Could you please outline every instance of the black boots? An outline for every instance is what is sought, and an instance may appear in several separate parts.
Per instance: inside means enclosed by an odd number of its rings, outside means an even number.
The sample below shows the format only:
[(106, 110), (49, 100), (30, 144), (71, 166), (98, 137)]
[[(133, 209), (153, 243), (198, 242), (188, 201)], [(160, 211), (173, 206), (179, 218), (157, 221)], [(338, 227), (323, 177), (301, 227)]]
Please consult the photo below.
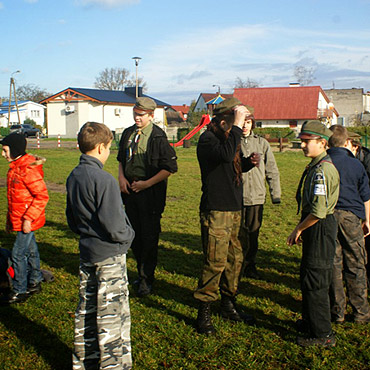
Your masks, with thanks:
[(243, 322), (249, 325), (254, 325), (255, 323), (255, 319), (253, 316), (249, 315), (246, 314), (237, 310), (235, 304), (235, 297), (230, 297), (225, 295), (221, 295), (221, 315), (224, 319), (237, 322)]
[(206, 302), (201, 302), (198, 311), (198, 315), (196, 321), (196, 328), (198, 332), (198, 333), (202, 334), (211, 335), (215, 333), (215, 329), (212, 323), (211, 318), (211, 304)]

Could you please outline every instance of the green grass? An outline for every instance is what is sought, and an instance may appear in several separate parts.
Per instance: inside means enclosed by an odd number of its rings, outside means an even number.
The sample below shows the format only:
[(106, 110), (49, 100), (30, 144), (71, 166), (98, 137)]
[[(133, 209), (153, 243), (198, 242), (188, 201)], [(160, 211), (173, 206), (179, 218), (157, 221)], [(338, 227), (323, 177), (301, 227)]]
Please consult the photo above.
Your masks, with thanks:
[[(298, 221), (296, 214), (295, 192), (300, 175), (307, 162), (301, 152), (284, 152), (275, 154), (280, 169), (283, 193), (281, 205), (272, 205), (268, 199), (265, 209), (265, 215), (260, 237), (260, 250), (258, 256), (258, 264), (264, 279), (260, 281), (248, 279), (241, 280), (238, 301), (242, 308), (256, 317), (257, 325), (253, 327), (225, 322), (217, 315), (219, 304), (214, 304), (213, 309), (217, 335), (209, 338), (197, 334), (193, 327), (198, 307), (192, 296), (201, 270), (202, 260), (198, 212), (200, 193), (200, 175), (194, 148), (177, 150), (179, 167), (178, 173), (170, 177), (166, 210), (163, 216), (155, 294), (139, 300), (131, 290), (132, 342), (135, 369), (368, 369), (370, 365), (370, 325), (361, 326), (351, 323), (335, 327), (338, 339), (337, 347), (329, 350), (316, 348), (302, 349), (295, 344), (296, 333), (293, 322), (300, 317), (301, 296), (298, 276), (301, 251), (299, 246), (289, 247), (285, 244), (286, 238)], [(56, 278), (55, 283), (43, 284), (43, 291), (23, 304), (0, 308), (0, 369), (70, 369), (73, 338), (73, 317), (78, 299), (78, 238), (68, 230), (65, 218), (65, 194), (50, 191), (50, 201), (47, 207), (47, 224), (36, 233), (41, 256), (42, 267), (53, 272)], [(79, 153), (76, 149), (63, 149), (39, 150), (40, 154), (48, 159), (44, 167), (46, 181), (63, 185), (72, 168), (78, 163)], [(15, 235), (6, 235), (3, 226), (0, 230), (0, 242), (2, 247), (11, 248)], [(116, 151), (113, 151), (105, 168), (116, 177), (117, 173)], [(6, 208), (6, 190), (3, 186), (0, 191), (3, 206), (0, 210), (0, 223), (5, 226)], [(134, 259), (130, 251), (128, 261), (129, 281), (135, 280), (137, 276)], [(8, 165), (3, 159), (0, 163), (0, 177), (5, 178)]]

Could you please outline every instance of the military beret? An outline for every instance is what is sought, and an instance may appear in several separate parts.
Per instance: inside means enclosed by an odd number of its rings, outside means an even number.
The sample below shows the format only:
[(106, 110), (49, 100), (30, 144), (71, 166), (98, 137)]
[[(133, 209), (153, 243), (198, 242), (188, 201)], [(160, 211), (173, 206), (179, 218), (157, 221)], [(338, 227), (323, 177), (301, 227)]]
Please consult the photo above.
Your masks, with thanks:
[(322, 138), (326, 140), (328, 140), (331, 135), (332, 137), (332, 131), (327, 128), (324, 124), (317, 120), (306, 121), (302, 126), (301, 131), (298, 137), (302, 139), (318, 139)]
[(237, 98), (233, 97), (224, 100), (215, 107), (213, 111), (213, 114), (217, 116), (228, 115), (232, 113), (233, 113), (234, 108), (243, 104)]
[(153, 111), (156, 109), (157, 105), (153, 99), (146, 97), (138, 97), (135, 104), (134, 109), (138, 110), (147, 111)]

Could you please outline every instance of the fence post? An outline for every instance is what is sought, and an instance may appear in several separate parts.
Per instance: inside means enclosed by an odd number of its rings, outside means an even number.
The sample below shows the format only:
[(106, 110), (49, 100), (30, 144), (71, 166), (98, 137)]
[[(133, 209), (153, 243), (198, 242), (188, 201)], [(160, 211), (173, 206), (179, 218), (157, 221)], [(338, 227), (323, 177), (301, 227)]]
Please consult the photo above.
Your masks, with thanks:
[(58, 138), (57, 147), (60, 148), (61, 146), (60, 134), (58, 134)]
[(40, 149), (40, 139), (39, 134), (38, 132), (36, 136), (37, 138), (37, 149)]

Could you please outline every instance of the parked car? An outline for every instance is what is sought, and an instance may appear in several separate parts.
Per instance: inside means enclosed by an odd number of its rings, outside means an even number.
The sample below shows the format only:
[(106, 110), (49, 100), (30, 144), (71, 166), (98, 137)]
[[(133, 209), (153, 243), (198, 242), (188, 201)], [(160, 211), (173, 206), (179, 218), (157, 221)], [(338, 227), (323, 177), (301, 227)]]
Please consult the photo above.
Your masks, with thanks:
[(29, 124), (15, 124), (17, 125), (12, 125), (10, 128), (10, 132), (18, 132), (24, 134), (25, 137), (33, 136), (37, 136), (37, 134), (40, 134), (40, 130), (37, 128), (36, 128)]

